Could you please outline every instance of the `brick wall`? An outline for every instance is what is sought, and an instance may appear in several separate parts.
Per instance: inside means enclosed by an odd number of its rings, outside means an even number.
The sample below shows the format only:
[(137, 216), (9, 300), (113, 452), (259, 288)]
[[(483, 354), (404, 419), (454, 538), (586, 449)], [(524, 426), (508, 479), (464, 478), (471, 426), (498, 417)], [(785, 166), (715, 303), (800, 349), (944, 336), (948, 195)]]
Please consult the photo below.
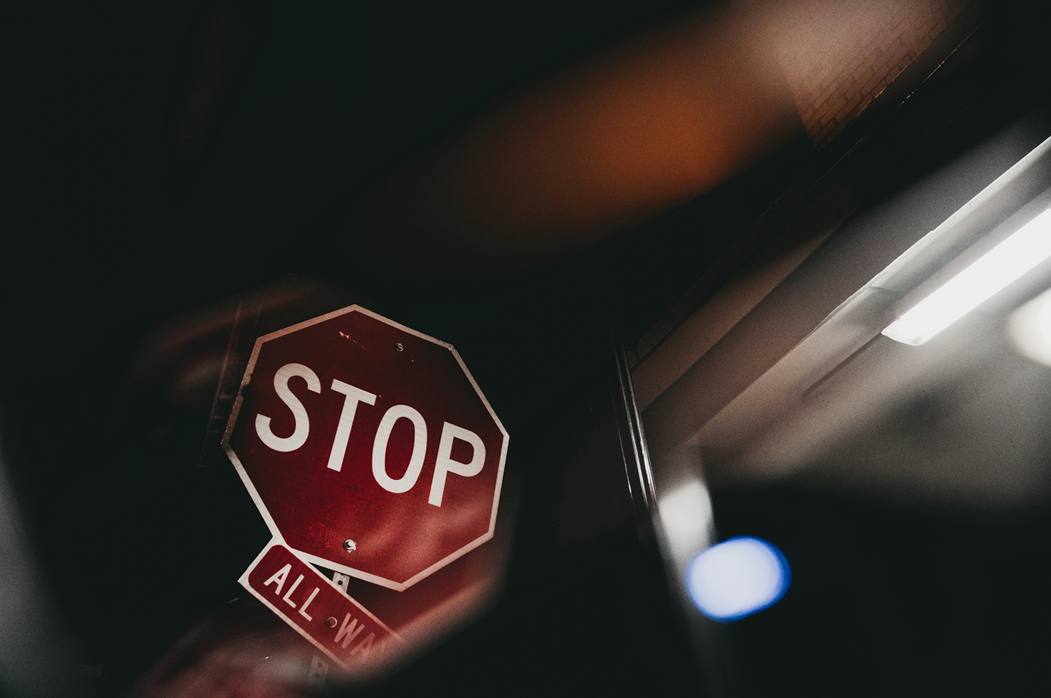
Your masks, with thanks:
[(919, 55), (962, 11), (967, 0), (783, 0), (771, 25), (774, 49), (784, 72), (808, 134), (819, 148), (835, 137)]

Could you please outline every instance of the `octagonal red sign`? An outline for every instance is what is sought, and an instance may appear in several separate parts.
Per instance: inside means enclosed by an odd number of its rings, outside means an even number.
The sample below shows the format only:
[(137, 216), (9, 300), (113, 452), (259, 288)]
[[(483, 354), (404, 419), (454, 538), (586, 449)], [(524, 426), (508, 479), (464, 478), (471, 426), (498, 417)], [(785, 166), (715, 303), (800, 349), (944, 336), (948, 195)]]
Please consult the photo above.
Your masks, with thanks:
[(354, 305), (264, 336), (257, 339), (224, 438), (224, 447), (274, 535), (308, 561), (400, 591), (493, 537), (508, 440), (507, 433), (453, 347)]

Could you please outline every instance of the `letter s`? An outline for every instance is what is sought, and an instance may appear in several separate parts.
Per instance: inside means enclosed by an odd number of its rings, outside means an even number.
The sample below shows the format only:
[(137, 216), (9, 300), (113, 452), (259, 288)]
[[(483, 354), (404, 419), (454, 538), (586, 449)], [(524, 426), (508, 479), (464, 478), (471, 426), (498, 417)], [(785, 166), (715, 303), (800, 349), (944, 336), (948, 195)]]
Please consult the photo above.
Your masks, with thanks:
[(299, 363), (290, 363), (280, 368), (274, 375), (274, 387), (278, 396), (292, 412), (295, 420), (295, 429), (289, 437), (277, 437), (270, 428), (271, 418), (257, 413), (255, 424), (258, 436), (265, 445), (278, 452), (289, 452), (300, 448), (308, 438), (309, 430), (309, 419), (305, 408), (300, 400), (293, 394), (288, 385), (289, 380), (293, 375), (304, 379), (309, 390), (319, 394), (321, 389), (319, 377), (309, 368)]

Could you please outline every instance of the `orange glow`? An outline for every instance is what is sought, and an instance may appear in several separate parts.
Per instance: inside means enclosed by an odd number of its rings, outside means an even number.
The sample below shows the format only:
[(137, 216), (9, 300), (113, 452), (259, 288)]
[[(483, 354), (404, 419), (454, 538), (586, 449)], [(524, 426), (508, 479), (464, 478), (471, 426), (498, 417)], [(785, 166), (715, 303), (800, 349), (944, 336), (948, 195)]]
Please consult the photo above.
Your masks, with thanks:
[(481, 277), (554, 263), (593, 248), (646, 219), (692, 199), (729, 179), (804, 133), (776, 58), (763, 40), (762, 22), (750, 15), (725, 10), (691, 15), (591, 57), (480, 116), (423, 155), (380, 188), (371, 210), (372, 251), (391, 263), (429, 273)]

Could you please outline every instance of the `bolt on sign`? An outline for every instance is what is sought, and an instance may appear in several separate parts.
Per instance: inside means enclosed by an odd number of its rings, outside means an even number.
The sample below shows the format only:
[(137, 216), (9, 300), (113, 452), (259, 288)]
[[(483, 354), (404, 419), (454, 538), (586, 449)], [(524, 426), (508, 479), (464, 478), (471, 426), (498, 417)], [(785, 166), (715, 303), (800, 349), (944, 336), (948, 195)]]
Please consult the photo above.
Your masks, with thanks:
[(353, 672), (401, 640), (382, 620), (345, 595), (309, 563), (402, 593), (493, 537), (509, 436), (453, 347), (355, 305), (261, 336), (255, 343), (223, 440), (223, 446), (275, 538), (239, 580), (246, 589), (339, 664)]

